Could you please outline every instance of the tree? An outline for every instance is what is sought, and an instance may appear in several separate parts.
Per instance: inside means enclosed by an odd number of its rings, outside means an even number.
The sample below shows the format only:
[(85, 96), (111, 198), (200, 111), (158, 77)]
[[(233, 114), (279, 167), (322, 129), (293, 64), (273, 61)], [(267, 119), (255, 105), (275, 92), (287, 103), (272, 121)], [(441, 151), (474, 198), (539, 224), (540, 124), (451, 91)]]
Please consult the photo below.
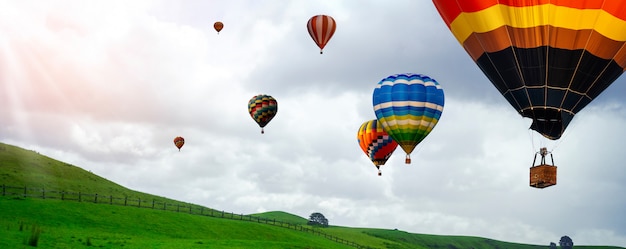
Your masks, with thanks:
[(559, 242), (560, 247), (563, 249), (572, 249), (574, 244), (572, 240), (569, 236), (562, 236)]
[(553, 249), (557, 249), (556, 243), (552, 242), (550, 242), (550, 247), (548, 248)]
[(316, 212), (311, 214), (308, 222), (306, 223), (309, 225), (315, 226), (328, 227), (328, 221), (324, 216), (323, 214)]

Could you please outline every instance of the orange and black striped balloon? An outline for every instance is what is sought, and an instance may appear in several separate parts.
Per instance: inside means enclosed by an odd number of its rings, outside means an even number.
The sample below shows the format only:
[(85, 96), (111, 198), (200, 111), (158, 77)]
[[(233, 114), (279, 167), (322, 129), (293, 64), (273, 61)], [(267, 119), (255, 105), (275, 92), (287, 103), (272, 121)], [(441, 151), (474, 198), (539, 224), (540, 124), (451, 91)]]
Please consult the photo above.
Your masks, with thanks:
[(586, 106), (622, 74), (626, 65), (626, 1), (619, 0), (433, 0), (442, 18), (456, 38), (497, 89), (522, 116), (533, 119), (531, 128), (550, 139), (559, 139), (576, 113)]
[(307, 23), (307, 28), (309, 33), (311, 37), (320, 49), (320, 54), (323, 54), (323, 49), (327, 44), (332, 37), (336, 29), (336, 23), (334, 19), (330, 16), (326, 15), (317, 15), (310, 18)]

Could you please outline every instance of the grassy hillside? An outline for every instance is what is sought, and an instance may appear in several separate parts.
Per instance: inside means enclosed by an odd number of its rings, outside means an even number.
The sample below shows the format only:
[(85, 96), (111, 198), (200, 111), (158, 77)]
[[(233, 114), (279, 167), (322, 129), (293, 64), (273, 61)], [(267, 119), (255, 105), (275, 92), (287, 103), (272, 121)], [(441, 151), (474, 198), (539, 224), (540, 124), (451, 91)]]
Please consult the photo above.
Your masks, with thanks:
[(98, 194), (102, 196), (127, 197), (132, 199), (151, 200), (158, 202), (176, 205), (192, 206), (200, 208), (200, 206), (163, 197), (140, 192), (129, 189), (76, 166), (59, 161), (33, 151), (2, 143), (0, 143), (0, 184), (12, 186), (47, 189), (70, 192), (79, 192), (93, 194)]
[(81, 202), (27, 198), (16, 198), (0, 197), (0, 248), (30, 248), (23, 243), (31, 236), (32, 226), (37, 225), (42, 230), (37, 247), (44, 248), (158, 248), (353, 248), (321, 237), (298, 231), (254, 222), (233, 220), (157, 210)]
[[(252, 219), (237, 220), (178, 212), (166, 211), (150, 208), (139, 208), (101, 202), (95, 203), (87, 201), (80, 202), (55, 199), (25, 198), (19, 195), (0, 196), (0, 248), (32, 248), (27, 243), (33, 234), (33, 228), (41, 228), (38, 248), (86, 248), (90, 247), (109, 248), (354, 248), (331, 240), (328, 236), (354, 242), (372, 248), (459, 249), (463, 248), (486, 249), (508, 248), (513, 249), (547, 248), (548, 245), (529, 245), (510, 243), (475, 237), (414, 234), (396, 230), (341, 227), (316, 228), (305, 225), (308, 219), (280, 211), (253, 214), (257, 217), (298, 225), (299, 229), (256, 222)], [(103, 196), (126, 196), (143, 200), (155, 200), (159, 202), (176, 203), (189, 207), (200, 208), (206, 212), (211, 209), (131, 190), (75, 166), (58, 161), (35, 152), (0, 143), (0, 184), (88, 193), (97, 193)], [(592, 248), (615, 249), (620, 247), (587, 247), (576, 246), (576, 248)]]
[(2, 165), (0, 172), (0, 182), (7, 185), (32, 187), (41, 188), (90, 193), (99, 193), (104, 195), (125, 196), (153, 196), (128, 189), (115, 183), (76, 166), (55, 160), (39, 153), (14, 146), (0, 143), (0, 165)]

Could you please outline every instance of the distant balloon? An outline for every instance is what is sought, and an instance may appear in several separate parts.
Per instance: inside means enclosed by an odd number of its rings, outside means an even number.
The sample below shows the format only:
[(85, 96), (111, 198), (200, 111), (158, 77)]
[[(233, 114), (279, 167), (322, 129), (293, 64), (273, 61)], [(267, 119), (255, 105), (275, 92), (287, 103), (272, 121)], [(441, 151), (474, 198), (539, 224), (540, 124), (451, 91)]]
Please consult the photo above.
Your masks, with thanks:
[(183, 146), (185, 142), (184, 138), (183, 138), (179, 136), (174, 139), (174, 143), (176, 147), (180, 150)]
[(266, 95), (256, 95), (249, 100), (248, 106), (248, 110), (251, 116), (257, 123), (261, 128), (261, 133), (264, 134), (264, 128), (274, 117), (277, 113), (277, 102), (272, 96)]
[(396, 149), (398, 145), (384, 130), (382, 126), (374, 119), (363, 123), (360, 127), (357, 133), (357, 140), (362, 150), (370, 159), (378, 170), (378, 175), (381, 175), (380, 166), (384, 165), (388, 159)]
[(218, 35), (219, 33), (223, 28), (224, 26), (222, 22), (218, 21), (216, 22), (215, 22), (213, 26), (215, 27), (213, 28), (217, 31)]
[(336, 29), (336, 23), (334, 19), (330, 16), (324, 15), (317, 15), (312, 17), (308, 20), (307, 27), (309, 34), (320, 49), (320, 54), (323, 54), (323, 49), (332, 37)]
[(439, 83), (433, 79), (425, 75), (417, 74), (397, 74), (386, 77), (379, 82), (373, 93), (373, 105), (376, 116), (386, 131), (400, 146), (407, 153), (405, 163), (410, 164), (410, 154), (414, 149), (432, 130), (438, 122), (443, 110), (444, 104), (444, 93)]

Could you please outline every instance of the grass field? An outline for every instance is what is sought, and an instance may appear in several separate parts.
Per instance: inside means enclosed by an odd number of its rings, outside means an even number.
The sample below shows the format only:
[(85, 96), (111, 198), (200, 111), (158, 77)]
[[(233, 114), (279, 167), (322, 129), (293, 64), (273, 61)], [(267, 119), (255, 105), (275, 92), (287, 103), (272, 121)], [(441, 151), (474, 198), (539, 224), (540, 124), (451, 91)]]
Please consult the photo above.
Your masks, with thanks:
[[(113, 205), (102, 202), (95, 203), (87, 201), (66, 200), (12, 195), (0, 196), (0, 248), (33, 248), (29, 243), (36, 239), (38, 248), (262, 248), (356, 248), (335, 241), (329, 237), (355, 242), (362, 246), (372, 248), (459, 249), (463, 248), (486, 249), (518, 249), (547, 248), (549, 241), (544, 245), (530, 245), (511, 243), (476, 237), (416, 234), (395, 230), (333, 226), (326, 228), (317, 228), (306, 225), (306, 218), (279, 211), (253, 214), (254, 217), (294, 224), (288, 227), (257, 222), (251, 220), (213, 217), (185, 212), (168, 211), (144, 207)], [(123, 196), (170, 203), (207, 210), (213, 209), (131, 190), (75, 166), (58, 161), (35, 152), (0, 143), (0, 185), (20, 186), (88, 193), (97, 193), (103, 196)], [(615, 249), (622, 247), (575, 246), (581, 248)]]
[(157, 210), (91, 203), (14, 197), (1, 197), (0, 202), (0, 230), (0, 248), (27, 248), (24, 243), (31, 235), (33, 226), (39, 226), (42, 232), (39, 241), (39, 248), (75, 248), (88, 247), (88, 243), (93, 247), (108, 248), (207, 248), (207, 244), (212, 248), (351, 248), (318, 236), (290, 229), (247, 221), (240, 221)]

